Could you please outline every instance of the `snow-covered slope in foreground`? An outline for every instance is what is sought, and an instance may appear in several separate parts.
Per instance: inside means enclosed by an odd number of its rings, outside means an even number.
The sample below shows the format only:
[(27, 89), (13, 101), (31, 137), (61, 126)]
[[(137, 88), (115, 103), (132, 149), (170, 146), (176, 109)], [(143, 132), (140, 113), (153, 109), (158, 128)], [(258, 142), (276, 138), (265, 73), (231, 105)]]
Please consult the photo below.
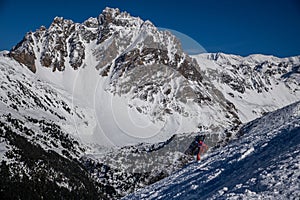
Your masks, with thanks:
[(274, 112), (268, 114), (245, 125), (240, 132), (239, 138), (232, 142), (224, 148), (220, 148), (209, 153), (205, 157), (200, 163), (193, 163), (169, 177), (132, 195), (128, 196), (123, 199), (275, 199), (298, 199), (300, 194), (300, 101), (289, 106)]

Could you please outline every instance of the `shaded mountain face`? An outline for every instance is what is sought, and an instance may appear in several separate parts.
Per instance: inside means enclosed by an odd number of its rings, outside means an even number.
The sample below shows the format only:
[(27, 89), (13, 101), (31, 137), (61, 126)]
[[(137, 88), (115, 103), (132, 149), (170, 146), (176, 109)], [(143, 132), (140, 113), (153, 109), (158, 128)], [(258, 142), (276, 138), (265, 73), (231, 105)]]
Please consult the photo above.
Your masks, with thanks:
[[(221, 54), (203, 54), (192, 58), (183, 52), (179, 41), (168, 32), (159, 32), (152, 23), (130, 15), (117, 9), (106, 8), (97, 18), (90, 18), (81, 24), (57, 16), (49, 28), (42, 27), (35, 32), (30, 32), (8, 53), (0, 53), (0, 125), (1, 187), (11, 182), (5, 191), (9, 191), (16, 182), (25, 187), (30, 184), (41, 190), (37, 197), (45, 196), (45, 184), (54, 190), (59, 189), (63, 192), (57, 196), (70, 198), (72, 193), (87, 198), (84, 194), (88, 193), (99, 198), (118, 198), (161, 179), (182, 167), (191, 157), (183, 154), (195, 136), (192, 132), (202, 129), (208, 134), (206, 143), (212, 146), (221, 140), (237, 132), (240, 124), (268, 112), (289, 104), (299, 98), (299, 57), (284, 59), (261, 56), (257, 58), (243, 57)], [(62, 167), (69, 166), (69, 171)], [(36, 189), (28, 187), (28, 191)], [(50, 173), (51, 177), (44, 176)]]

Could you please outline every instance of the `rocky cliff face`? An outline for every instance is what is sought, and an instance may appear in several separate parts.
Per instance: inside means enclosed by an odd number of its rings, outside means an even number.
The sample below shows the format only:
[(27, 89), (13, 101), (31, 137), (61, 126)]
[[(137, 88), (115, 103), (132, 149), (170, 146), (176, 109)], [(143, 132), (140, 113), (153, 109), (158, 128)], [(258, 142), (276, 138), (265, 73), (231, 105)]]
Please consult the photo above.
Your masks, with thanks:
[[(56, 17), (48, 29), (43, 26), (35, 32), (31, 32), (27, 33), (23, 40), (16, 46), (10, 51), (10, 56), (14, 58), (21, 63), (27, 66), (31, 71), (36, 72), (37, 65), (52, 68), (54, 72), (56, 70), (63, 71), (67, 63), (75, 69), (81, 66), (84, 58), (85, 58), (85, 52), (83, 42), (79, 40), (81, 36), (88, 43), (90, 38), (93, 31), (85, 31), (93, 25), (88, 23), (81, 25), (73, 23), (71, 20), (66, 20), (60, 17)], [(68, 62), (65, 62), (67, 58)]]

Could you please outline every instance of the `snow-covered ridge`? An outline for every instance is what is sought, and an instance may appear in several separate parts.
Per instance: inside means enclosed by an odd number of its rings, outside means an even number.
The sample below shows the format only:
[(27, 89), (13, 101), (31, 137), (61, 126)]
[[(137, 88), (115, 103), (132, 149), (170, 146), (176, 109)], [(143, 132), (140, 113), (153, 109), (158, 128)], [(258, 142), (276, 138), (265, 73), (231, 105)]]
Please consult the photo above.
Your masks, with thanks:
[(300, 56), (295, 56), (283, 58), (275, 57), (277, 56), (258, 54), (253, 54), (244, 57), (242, 56), (230, 54), (220, 53), (205, 53), (195, 56), (197, 57), (215, 61), (220, 64), (224, 64), (229, 63), (233, 65), (245, 64), (260, 64), (266, 62), (266, 61), (271, 64), (288, 63), (298, 64), (300, 61)]
[(290, 104), (299, 100), (300, 96), (299, 84), (300, 82), (300, 56), (285, 58), (279, 58), (272, 56), (261, 55), (257, 54), (244, 57), (236, 55), (229, 55), (221, 53), (205, 53), (193, 57), (197, 60), (199, 65), (203, 72), (224, 95), (226, 99), (233, 103), (238, 111), (238, 114), (242, 122), (247, 122), (256, 118), (267, 112), (275, 110)]

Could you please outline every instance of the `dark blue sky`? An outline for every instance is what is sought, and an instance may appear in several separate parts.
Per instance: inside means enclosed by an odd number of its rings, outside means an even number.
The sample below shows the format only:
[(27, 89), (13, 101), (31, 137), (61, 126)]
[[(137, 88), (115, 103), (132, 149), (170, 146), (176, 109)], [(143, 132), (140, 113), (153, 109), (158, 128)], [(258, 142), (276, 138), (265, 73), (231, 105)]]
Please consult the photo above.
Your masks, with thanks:
[(207, 0), (186, 0), (182, 1), (152, 0), (112, 0), (108, 1), (100, 0), (87, 0), (83, 1), (71, 0), (46, 0), (42, 1), (22, 0), (0, 0), (0, 25), (1, 29), (0, 34), (0, 50), (9, 49), (20, 41), (27, 31), (34, 31), (42, 25), (49, 26), (55, 16), (61, 16), (67, 19), (71, 19), (75, 22), (81, 22), (90, 17), (95, 17), (99, 15), (106, 6), (113, 7), (118, 7), (122, 11), (126, 11), (134, 16), (138, 16), (145, 20), (149, 20), (159, 27), (169, 28), (183, 33), (189, 36), (198, 42), (209, 52), (221, 52), (244, 55), (243, 56), (255, 53), (269, 54), (281, 57), (291, 56), (300, 54), (300, 0)]

